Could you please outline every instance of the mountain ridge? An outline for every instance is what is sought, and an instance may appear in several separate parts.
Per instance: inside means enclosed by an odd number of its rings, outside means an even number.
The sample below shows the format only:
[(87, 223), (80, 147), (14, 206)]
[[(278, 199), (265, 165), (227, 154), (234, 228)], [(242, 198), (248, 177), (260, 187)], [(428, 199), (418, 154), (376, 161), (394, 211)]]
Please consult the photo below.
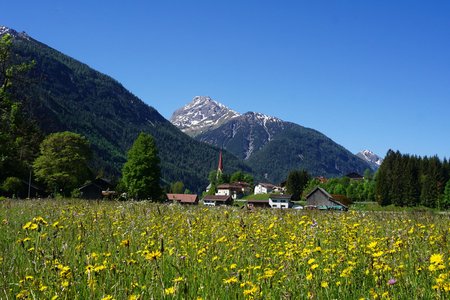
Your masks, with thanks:
[[(249, 112), (232, 118), (213, 128), (205, 127), (195, 138), (201, 141), (220, 147), (229, 151), (239, 158), (244, 159), (261, 178), (269, 179), (275, 182), (282, 182), (292, 169), (305, 169), (315, 176), (341, 176), (351, 172), (363, 173), (365, 169), (370, 168), (368, 164), (318, 131), (257, 112)], [(187, 108), (191, 106), (187, 104), (184, 108), (177, 110), (186, 112), (187, 120), (192, 113)], [(201, 110), (201, 105), (198, 101), (199, 97), (195, 97), (196, 101), (196, 110)], [(209, 116), (212, 121), (219, 116)]]

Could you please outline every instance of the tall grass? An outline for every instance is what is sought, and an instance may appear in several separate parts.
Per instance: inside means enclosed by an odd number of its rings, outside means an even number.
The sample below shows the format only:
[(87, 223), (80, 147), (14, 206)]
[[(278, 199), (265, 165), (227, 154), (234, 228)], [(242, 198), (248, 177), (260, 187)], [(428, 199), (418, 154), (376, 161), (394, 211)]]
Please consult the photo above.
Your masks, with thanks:
[(449, 216), (426, 213), (392, 212), (337, 212), (278, 210), (267, 209), (250, 211), (234, 208), (183, 207), (178, 205), (160, 205), (144, 202), (90, 202), (74, 200), (58, 201), (1, 201), (0, 207), (0, 299), (7, 299), (258, 299), (446, 299), (450, 297), (450, 273)]

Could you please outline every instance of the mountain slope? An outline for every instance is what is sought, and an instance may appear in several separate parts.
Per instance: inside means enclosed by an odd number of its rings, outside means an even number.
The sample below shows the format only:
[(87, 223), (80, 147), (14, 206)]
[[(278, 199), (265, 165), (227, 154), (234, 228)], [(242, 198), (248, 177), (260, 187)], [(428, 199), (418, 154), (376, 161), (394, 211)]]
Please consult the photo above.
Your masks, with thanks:
[[(195, 191), (199, 191), (207, 185), (207, 178), (209, 171), (217, 167), (218, 149), (191, 139), (159, 114), (154, 108), (147, 105), (128, 91), (117, 81), (33, 39), (27, 35), (8, 30), (14, 37), (14, 51), (17, 62), (35, 60), (36, 64), (27, 83), (15, 86), (15, 95), (23, 104), (24, 108), (31, 118), (35, 120), (44, 133), (68, 130), (83, 134), (91, 142), (95, 157), (93, 167), (96, 171), (103, 170), (106, 174), (118, 176), (126, 157), (126, 152), (141, 131), (148, 132), (154, 137), (160, 154), (163, 179), (168, 182), (182, 180), (186, 186)], [(230, 154), (224, 153), (225, 168), (228, 173), (239, 169), (250, 171), (249, 167)]]
[[(347, 150), (319, 132), (293, 123), (283, 121), (279, 119), (258, 113), (250, 112), (234, 117), (216, 128), (212, 128), (194, 137), (201, 141), (226, 149), (238, 157), (246, 160), (260, 180), (264, 178), (273, 182), (282, 182), (290, 171), (296, 169), (304, 169), (313, 175), (330, 177), (341, 176), (351, 172), (363, 173), (369, 167), (367, 163), (354, 155)], [(196, 103), (197, 110), (201, 109), (201, 103)], [(189, 118), (189, 114), (185, 114), (186, 120)], [(189, 112), (186, 108), (184, 111)]]
[(257, 113), (249, 112), (243, 115), (236, 117), (215, 129), (210, 130), (196, 136), (197, 140), (221, 147), (229, 151), (241, 159), (249, 159), (253, 154), (259, 150), (273, 139), (273, 137), (281, 133), (285, 128), (285, 123), (279, 119), (261, 114)]
[(216, 128), (234, 118), (239, 116), (239, 114), (229, 109), (222, 104), (217, 102), (206, 96), (196, 96), (189, 104), (175, 111), (170, 119), (171, 122), (185, 133), (191, 136), (195, 136), (202, 133)]

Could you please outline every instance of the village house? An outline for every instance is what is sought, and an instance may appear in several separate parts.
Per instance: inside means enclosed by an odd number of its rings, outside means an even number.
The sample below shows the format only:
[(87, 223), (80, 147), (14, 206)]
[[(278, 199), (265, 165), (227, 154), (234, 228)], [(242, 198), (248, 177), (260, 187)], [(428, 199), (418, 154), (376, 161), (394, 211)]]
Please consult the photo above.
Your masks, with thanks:
[(168, 200), (174, 202), (172, 203), (177, 203), (191, 205), (197, 205), (199, 201), (198, 195), (194, 194), (167, 194), (167, 198)]
[(216, 206), (227, 205), (231, 205), (233, 204), (233, 200), (231, 196), (227, 195), (206, 195), (202, 200), (204, 205), (209, 206)]
[(254, 187), (254, 193), (255, 195), (260, 194), (268, 194), (273, 192), (276, 187), (276, 186), (270, 183), (260, 183)]
[(338, 201), (331, 195), (321, 187), (317, 187), (306, 196), (307, 207), (320, 209), (339, 210), (348, 210), (348, 207)]
[(226, 196), (230, 196), (234, 199), (238, 199), (241, 198), (246, 195), (250, 194), (250, 186), (248, 183), (244, 182), (234, 182), (236, 183), (226, 184), (222, 184), (218, 186), (217, 187), (217, 191), (216, 195)]
[(292, 195), (280, 194), (271, 194), (269, 197), (269, 204), (271, 208), (291, 208), (293, 205), (292, 201), (291, 203), (292, 197)]

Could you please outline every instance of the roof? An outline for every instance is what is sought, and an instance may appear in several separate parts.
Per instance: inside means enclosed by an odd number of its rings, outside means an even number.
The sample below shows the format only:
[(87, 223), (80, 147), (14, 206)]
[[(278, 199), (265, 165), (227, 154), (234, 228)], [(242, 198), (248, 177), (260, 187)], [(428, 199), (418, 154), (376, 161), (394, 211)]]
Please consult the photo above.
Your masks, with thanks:
[(168, 201), (169, 200), (182, 202), (180, 203), (194, 203), (198, 201), (198, 196), (195, 194), (167, 194)]
[(290, 200), (292, 199), (292, 195), (290, 194), (270, 194), (269, 197), (271, 199), (286, 199)]
[(270, 183), (260, 183), (257, 185), (261, 185), (260, 186), (272, 189), (275, 188), (275, 185)]
[(78, 189), (81, 190), (82, 190), (91, 185), (96, 187), (100, 189), (101, 190), (106, 190), (110, 188), (112, 188), (112, 186), (109, 180), (102, 178), (96, 178), (96, 179), (85, 184)]
[(229, 189), (234, 190), (232, 189), (237, 189), (239, 190), (251, 186), (247, 183), (237, 182), (236, 183), (226, 184), (221, 184), (217, 186), (217, 189)]
[(307, 199), (318, 190), (324, 194), (328, 199), (330, 201), (345, 208), (349, 208), (347, 206), (343, 204), (338, 201), (324, 189), (320, 187), (317, 187), (307, 195), (306, 198)]
[(267, 199), (249, 199), (248, 198), (247, 203), (269, 203), (269, 200)]
[(225, 202), (229, 200), (231, 200), (231, 196), (223, 195), (207, 195), (203, 198), (204, 202), (205, 200), (210, 201), (220, 201)]

